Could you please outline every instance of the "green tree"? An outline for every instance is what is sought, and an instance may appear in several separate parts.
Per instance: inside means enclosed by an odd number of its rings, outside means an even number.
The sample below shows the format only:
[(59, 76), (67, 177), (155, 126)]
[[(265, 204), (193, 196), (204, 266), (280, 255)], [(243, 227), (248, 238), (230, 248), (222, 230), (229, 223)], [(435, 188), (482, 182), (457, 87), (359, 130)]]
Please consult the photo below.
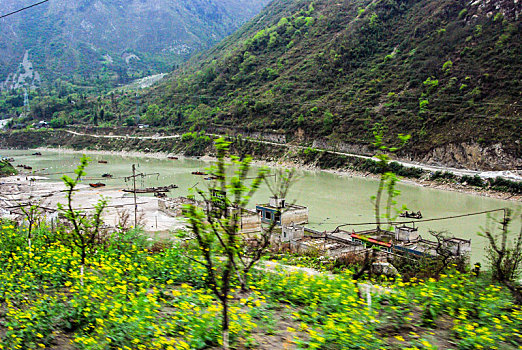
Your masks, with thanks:
[[(217, 156), (216, 165), (211, 168), (212, 175), (217, 179), (207, 191), (196, 189), (197, 193), (202, 197), (205, 204), (204, 209), (195, 204), (185, 205), (184, 214), (189, 222), (191, 231), (194, 235), (199, 249), (197, 256), (187, 257), (205, 268), (204, 281), (219, 301), (222, 307), (222, 336), (224, 349), (229, 349), (229, 300), (232, 286), (236, 283), (240, 284), (242, 289), (246, 289), (248, 273), (262, 255), (264, 251), (268, 246), (272, 232), (276, 225), (275, 220), (256, 238), (258, 243), (248, 244), (252, 237), (247, 237), (240, 233), (241, 217), (252, 196), (259, 189), (269, 171), (263, 167), (253, 177), (249, 177), (252, 158), (246, 155), (241, 161), (238, 157), (231, 157), (232, 165), (227, 165), (225, 161), (230, 143), (221, 138), (215, 141)], [(227, 175), (227, 171), (231, 166), (236, 169), (233, 175)], [(289, 179), (280, 187), (285, 193)], [(247, 185), (249, 178), (251, 183)]]
[(83, 278), (86, 259), (88, 254), (92, 252), (94, 246), (99, 235), (103, 221), (101, 216), (107, 204), (107, 199), (101, 198), (95, 206), (93, 214), (81, 209), (75, 209), (73, 205), (73, 197), (77, 186), (83, 176), (86, 175), (85, 169), (90, 159), (84, 155), (80, 158), (80, 163), (75, 171), (76, 177), (72, 178), (66, 175), (61, 178), (66, 187), (66, 194), (67, 204), (65, 205), (58, 203), (58, 208), (60, 213), (68, 222), (70, 227), (65, 228), (65, 231), (70, 230), (71, 235), (65, 237), (65, 243), (78, 252), (80, 256), (80, 272), (81, 284), (83, 287)]
[(381, 202), (384, 191), (387, 195), (386, 205), (384, 217), (390, 223), (394, 218), (391, 213), (392, 210), (397, 203), (395, 198), (401, 193), (396, 188), (396, 184), (399, 179), (395, 173), (390, 168), (390, 153), (394, 153), (404, 146), (411, 137), (410, 135), (397, 134), (400, 142), (399, 146), (395, 147), (388, 146), (384, 144), (385, 129), (381, 124), (377, 123), (374, 127), (373, 132), (374, 139), (373, 146), (377, 149), (377, 153), (374, 156), (377, 160), (380, 175), (378, 188), (376, 195), (371, 197), (374, 204), (375, 217), (377, 225), (377, 229), (380, 230), (380, 220), (383, 216), (381, 214)]
[[(493, 279), (507, 286), (515, 298), (518, 304), (522, 304), (522, 288), (518, 285), (518, 281), (522, 273), (522, 226), (517, 236), (510, 241), (509, 238), (510, 234), (509, 227), (512, 221), (513, 214), (510, 209), (504, 209), (504, 216), (501, 222), (490, 219), (485, 227), (480, 234), (488, 239), (489, 245), (486, 249), (486, 256), (490, 265)], [(489, 223), (500, 224), (500, 231), (496, 231)], [(519, 217), (522, 219), (522, 215)]]
[(26, 205), (20, 204), (20, 209), (22, 212), (27, 223), (27, 234), (28, 244), (29, 250), (31, 250), (32, 244), (32, 234), (34, 229), (39, 226), (42, 218), (43, 210), (41, 207), (41, 202), (35, 203), (29, 203)]
[(147, 110), (145, 116), (143, 117), (143, 121), (147, 124), (149, 124), (153, 126), (157, 126), (161, 124), (162, 119), (161, 112), (159, 106), (155, 104), (152, 104), (147, 107)]

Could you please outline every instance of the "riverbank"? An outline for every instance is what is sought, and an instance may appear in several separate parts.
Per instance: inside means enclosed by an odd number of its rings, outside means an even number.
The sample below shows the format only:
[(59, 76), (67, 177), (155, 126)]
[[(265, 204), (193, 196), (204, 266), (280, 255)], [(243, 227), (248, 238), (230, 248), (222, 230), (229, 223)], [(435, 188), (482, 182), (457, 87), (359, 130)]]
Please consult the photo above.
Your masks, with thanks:
[[(0, 178), (0, 208), (8, 209), (21, 204), (38, 204), (54, 212), (58, 207), (58, 203), (66, 204), (65, 185), (61, 182), (51, 182), (45, 177), (21, 175)], [(93, 211), (95, 204), (102, 198), (107, 199), (107, 207), (103, 214), (104, 223), (111, 227), (127, 227), (134, 226), (134, 201), (133, 196), (118, 189), (107, 187), (93, 188), (85, 184), (78, 184), (73, 199), (73, 206), (88, 211)], [(167, 237), (168, 233), (184, 227), (184, 223), (180, 219), (169, 216), (159, 210), (158, 205), (158, 198), (140, 196), (137, 201), (138, 205), (138, 224), (148, 234), (157, 238)]]
[[(113, 347), (153, 349), (179, 348), (184, 349), (219, 348), (222, 310), (219, 301), (209, 291), (206, 271), (199, 262), (201, 258), (200, 250), (190, 245), (161, 246), (157, 249), (143, 241), (124, 236), (95, 246), (86, 257), (85, 270), (79, 268), (79, 254), (71, 254), (71, 247), (63, 237), (41, 230), (34, 237), (28, 254), (27, 231), (8, 223), (0, 225), (0, 277), (3, 281), (5, 298), (0, 305), (5, 312), (0, 327), (3, 348), (11, 349), (80, 349), (92, 344), (104, 349)], [(230, 321), (230, 338), (234, 348), (278, 349), (327, 348), (405, 349), (489, 348), (516, 349), (521, 343), (521, 311), (504, 287), (494, 282), (483, 272), (479, 275), (449, 270), (438, 279), (425, 278), (408, 281), (401, 278), (380, 282), (384, 288), (353, 283), (353, 272), (349, 270), (335, 276), (317, 273), (312, 270), (271, 263), (265, 269), (260, 262), (248, 275), (249, 292), (243, 293), (236, 279), (232, 279), (228, 301)]]
[[(446, 180), (431, 180), (425, 176), (420, 178), (403, 178), (402, 182), (413, 185), (441, 190), (450, 191), (512, 201), (522, 201), (522, 195), (503, 192), (463, 185), (459, 183), (453, 182)], [(377, 179), (379, 175), (348, 168), (340, 169), (323, 169), (315, 165), (305, 164), (284, 157), (279, 160), (268, 160), (254, 159), (253, 164), (257, 166), (265, 166), (273, 168), (293, 168), (308, 171), (323, 171), (337, 175), (350, 177), (354, 176), (364, 178), (373, 178)], [(175, 156), (181, 158), (186, 157), (181, 153), (153, 152), (127, 151), (91, 150), (86, 149), (82, 150), (60, 147), (56, 148), (46, 147), (40, 147), (36, 150), (41, 151), (59, 152), (71, 154), (116, 155), (130, 157), (141, 157), (159, 159), (165, 159), (169, 156)], [(212, 162), (217, 159), (209, 154), (198, 157), (201, 161)]]
[[(72, 150), (79, 152), (107, 152), (99, 154), (123, 154), (161, 158), (169, 155), (196, 157), (213, 155), (213, 138), (219, 135), (200, 133), (190, 133), (166, 136), (157, 134), (135, 135), (96, 134), (92, 135), (68, 130), (38, 130), (34, 131), (20, 131), (0, 134), (0, 148), (28, 148), (45, 147), (44, 149)], [(231, 143), (230, 148), (232, 154), (240, 156), (250, 155), (260, 164), (301, 168), (307, 170), (321, 170), (351, 176), (373, 177), (378, 175), (379, 169), (374, 160), (367, 156), (344, 153), (294, 145), (234, 136), (228, 138)], [(410, 183), (420, 186), (509, 200), (518, 201), (522, 200), (522, 182), (512, 180), (520, 178), (520, 174), (511, 172), (504, 174), (509, 177), (494, 177), (503, 173), (479, 172), (470, 170), (435, 167), (426, 165), (415, 166), (410, 163), (395, 161), (390, 164), (394, 172)]]

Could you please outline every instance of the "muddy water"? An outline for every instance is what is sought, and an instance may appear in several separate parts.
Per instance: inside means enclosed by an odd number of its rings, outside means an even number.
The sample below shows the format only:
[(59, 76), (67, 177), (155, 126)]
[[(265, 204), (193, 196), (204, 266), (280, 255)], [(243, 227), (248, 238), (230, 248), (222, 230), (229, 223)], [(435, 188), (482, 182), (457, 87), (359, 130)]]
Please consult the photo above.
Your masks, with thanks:
[[(373, 209), (370, 197), (376, 192), (377, 181), (373, 179), (333, 174), (329, 172), (297, 170), (298, 179), (290, 190), (289, 201), (309, 207), (310, 221), (309, 226), (318, 230), (331, 230), (341, 224), (352, 223), (375, 222)], [(191, 175), (191, 171), (204, 170), (210, 163), (194, 159), (185, 159), (173, 160), (132, 156), (89, 154), (92, 161), (87, 170), (88, 177), (98, 178), (104, 173), (111, 173), (116, 179), (104, 180), (108, 188), (123, 188), (131, 186), (120, 177), (131, 175), (131, 164), (138, 164), (138, 172), (160, 174), (137, 180), (138, 187), (177, 184), (179, 188), (171, 191), (171, 197), (189, 194), (187, 189), (196, 185), (202, 189), (209, 184), (200, 176)], [(399, 205), (405, 205), (411, 210), (421, 210), (424, 217), (428, 219), (459, 215), (507, 207), (516, 210), (519, 214), (522, 210), (522, 203), (429, 188), (401, 183), (398, 187), (402, 193), (398, 198)], [(485, 240), (477, 234), (487, 222), (486, 214), (447, 220), (418, 223), (421, 235), (426, 238), (430, 237), (429, 230), (444, 231), (459, 237), (472, 239), (472, 261), (483, 261)], [(25, 164), (37, 169), (48, 169), (41, 173), (50, 173), (49, 180), (59, 180), (61, 173), (73, 171), (78, 163), (80, 154), (52, 152), (42, 152), (43, 156), (32, 156), (29, 151), (12, 151), (0, 150), (0, 155), (15, 157), (15, 164)], [(262, 187), (252, 200), (250, 207), (254, 207), (256, 203), (267, 202), (269, 195), (268, 188)], [(520, 229), (521, 221), (517, 219), (512, 227), (515, 232)], [(371, 228), (368, 226), (347, 226), (349, 230)], [(100, 164), (97, 160), (106, 160), (108, 164)], [(499, 212), (493, 215), (499, 218), (503, 212)], [(97, 178), (85, 182), (98, 182)]]

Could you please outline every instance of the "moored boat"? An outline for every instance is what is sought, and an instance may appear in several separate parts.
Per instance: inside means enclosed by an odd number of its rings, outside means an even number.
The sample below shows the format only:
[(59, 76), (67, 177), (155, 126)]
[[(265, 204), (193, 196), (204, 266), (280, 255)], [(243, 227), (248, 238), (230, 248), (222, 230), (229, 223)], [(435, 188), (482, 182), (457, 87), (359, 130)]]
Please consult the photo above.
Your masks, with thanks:
[(406, 218), (422, 219), (423, 217), (421, 211), (416, 212), (416, 213), (412, 211), (410, 214), (408, 211), (406, 211), (402, 213), (398, 216), (405, 218)]

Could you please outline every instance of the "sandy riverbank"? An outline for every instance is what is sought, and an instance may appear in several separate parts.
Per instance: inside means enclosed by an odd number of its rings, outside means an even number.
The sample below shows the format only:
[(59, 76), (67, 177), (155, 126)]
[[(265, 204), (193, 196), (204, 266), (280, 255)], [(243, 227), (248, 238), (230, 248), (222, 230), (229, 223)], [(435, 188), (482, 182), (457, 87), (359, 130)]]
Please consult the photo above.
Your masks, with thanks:
[[(433, 181), (426, 179), (414, 179), (408, 178), (401, 181), (404, 183), (446, 191), (450, 191), (512, 201), (522, 201), (522, 195), (514, 195), (509, 193), (489, 190), (472, 187), (454, 183)], [(254, 160), (253, 164), (257, 166), (265, 166), (273, 168), (295, 168), (300, 170), (313, 171), (323, 171), (342, 176), (354, 176), (361, 177), (378, 178), (377, 175), (362, 172), (350, 169), (322, 169), (317, 167), (304, 165), (294, 162), (286, 160), (274, 161)], [(143, 157), (160, 159), (164, 159), (168, 156), (173, 155), (183, 159), (183, 155), (160, 152), (147, 153), (136, 151), (122, 151), (74, 150), (67, 148), (39, 148), (36, 150), (43, 151), (59, 152), (71, 154), (88, 154), (111, 155), (116, 155), (134, 157)], [(201, 161), (212, 162), (217, 158), (206, 155), (199, 158)]]
[[(40, 202), (41, 206), (53, 209), (57, 208), (58, 203), (66, 204), (65, 185), (60, 182), (48, 182), (38, 181), (46, 178), (39, 177), (33, 182), (30, 177), (22, 176), (11, 176), (0, 179), (0, 209), (5, 209), (19, 204), (34, 203)], [(107, 206), (103, 216), (104, 221), (108, 226), (116, 227), (122, 223), (122, 217), (127, 215), (127, 226), (134, 226), (134, 203), (133, 196), (120, 190), (100, 188), (92, 188), (87, 185), (81, 184), (77, 186), (78, 191), (74, 195), (73, 207), (91, 211), (101, 197), (107, 199)], [(137, 201), (139, 223), (148, 234), (157, 233), (159, 237), (164, 237), (167, 232), (173, 231), (184, 227), (183, 220), (169, 216), (159, 210), (158, 205), (158, 198), (152, 197), (139, 197)]]

